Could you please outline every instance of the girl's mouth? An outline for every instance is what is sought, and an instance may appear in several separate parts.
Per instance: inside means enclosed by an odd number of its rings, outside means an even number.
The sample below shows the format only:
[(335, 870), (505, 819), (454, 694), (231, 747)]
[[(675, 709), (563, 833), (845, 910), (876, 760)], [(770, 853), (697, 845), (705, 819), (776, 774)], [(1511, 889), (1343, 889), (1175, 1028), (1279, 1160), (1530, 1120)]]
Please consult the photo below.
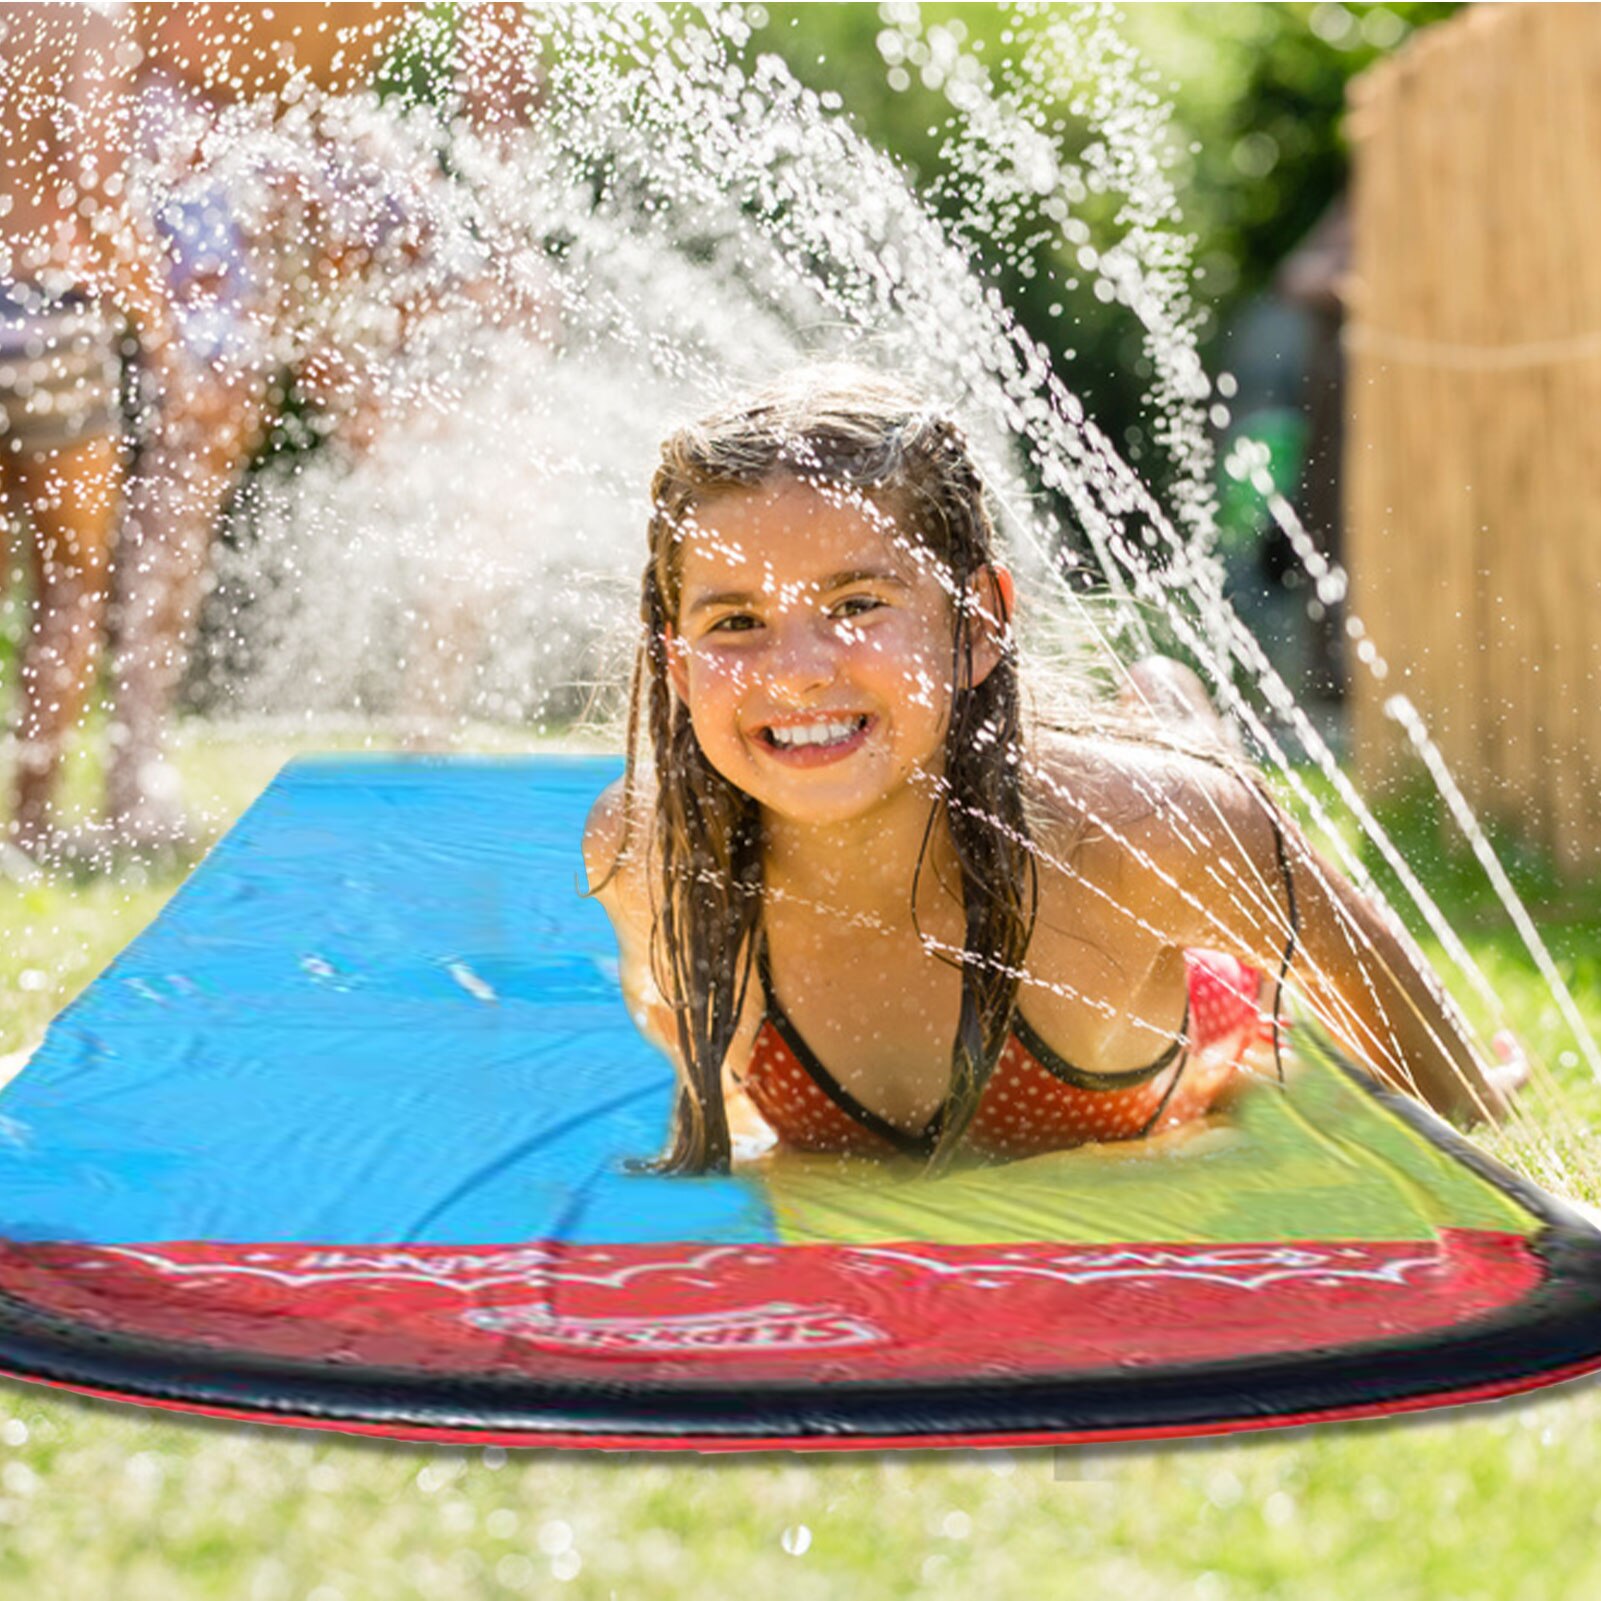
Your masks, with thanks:
[(781, 726), (768, 725), (761, 728), (757, 737), (764, 750), (787, 766), (808, 767), (831, 763), (851, 754), (863, 744), (875, 720), (866, 714), (852, 714), (786, 724)]

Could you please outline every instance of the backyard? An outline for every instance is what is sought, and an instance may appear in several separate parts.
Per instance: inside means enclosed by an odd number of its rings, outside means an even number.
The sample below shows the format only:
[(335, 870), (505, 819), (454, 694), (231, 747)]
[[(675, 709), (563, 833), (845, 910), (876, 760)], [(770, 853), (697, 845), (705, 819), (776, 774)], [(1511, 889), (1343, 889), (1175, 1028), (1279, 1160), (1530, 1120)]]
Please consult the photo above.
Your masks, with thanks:
[[(152, 923), (289, 761), (336, 750), (450, 759), (622, 751), (621, 707), (642, 615), (688, 630), (681, 534), (665, 514), (666, 432), (781, 373), (844, 357), (902, 377), (919, 398), (893, 414), (893, 461), (919, 437), (970, 499), (974, 559), (934, 550), (947, 593), (995, 561), (1017, 574), (1019, 683), (1128, 722), (1130, 665), (1159, 653), (1195, 669), (1209, 762), (1226, 739), (1323, 852), (1380, 890), (1445, 981), (1484, 1063), (1506, 1029), (1534, 1067), (1509, 1126), (1476, 1131), (1482, 1149), (1601, 1218), (1601, 829), (1597, 828), (1595, 356), (1594, 138), (1595, 8), (1369, 4), (1102, 7), (776, 4), (745, 7), (366, 6), (313, 42), (298, 8), (113, 7), (140, 72), (117, 92), (200, 120), (116, 154), (107, 215), (131, 195), (167, 233), (149, 276), (173, 325), (95, 408), (100, 585), (73, 586), (94, 541), (46, 534), (66, 498), (47, 472), (0, 536), (0, 1089), (23, 1073), (53, 1023)], [(474, 1601), (503, 1596), (1037, 1596), (1584, 1601), (1601, 1594), (1601, 1387), (1592, 1375), (1530, 1394), (1375, 1420), (1049, 1449), (694, 1454), (428, 1445), (162, 1411), (0, 1378), (0, 1600)], [(405, 1111), (413, 1019), (455, 1045), (500, 999), (442, 936), (354, 1003), (303, 953), (279, 990), (218, 982), (215, 1036), (160, 1015), (137, 1064), (115, 1039), (39, 1062), (1, 1107), (8, 1273), (64, 1249), (92, 1307), (84, 1250), (189, 1240), (127, 1222), (161, 1184), (173, 1121), (142, 1098), (194, 1041), (246, 1039), (288, 1118), (275, 1155), (206, 1189), (233, 1137), (254, 1161), (263, 1118), (223, 1048), (209, 1055), (218, 1123), (186, 1130), (184, 1195), (226, 1192), (247, 1225), (197, 1242), (594, 1245), (527, 1221), (519, 1197), (538, 1192), (565, 1226), (589, 1192), (530, 1153), (507, 1233), (451, 1233), (435, 1212), (477, 1184), (487, 1130), (517, 1150), (496, 1071), (549, 1072), (545, 1014), (499, 1012), (436, 1082), (479, 1099), (454, 1122)], [(478, 867), (398, 910), (388, 932), (477, 920), (525, 999), (552, 982), (560, 1070), (656, 1058), (620, 1009), (609, 931), (603, 960), (565, 944), (567, 827), (542, 838), (476, 803), (433, 854)], [(420, 1182), (417, 1230), (255, 1233), (306, 1133), (345, 1124), (369, 1136), (367, 1173), (460, 1138), (472, 1172)], [(917, 655), (875, 701), (871, 593), (811, 618), (837, 686), (778, 727), (736, 725), (787, 777), (933, 701)], [(419, 872), (414, 811), (386, 798), (385, 871), (325, 897), (354, 964)], [(1295, 1003), (1315, 1010), (1284, 835), (1274, 821), (1248, 957), (1283, 950)], [(716, 783), (663, 627), (655, 670), (664, 794)], [(1004, 805), (1025, 799), (1002, 711), (929, 737), (935, 792), (964, 754)], [(1267, 1240), (1299, 1250), (1293, 1222), (1353, 1189), (1333, 1130), (1327, 1187), (1256, 1183)], [(352, 807), (350, 829), (273, 860), (249, 890), (320, 896), (341, 848), (379, 816)], [(741, 578), (710, 599), (741, 650), (803, 590)], [(755, 473), (733, 447), (707, 495), (814, 485), (812, 438)], [(520, 851), (559, 889), (538, 939), (501, 917)], [(597, 1250), (745, 1237), (671, 1230), (634, 1192)], [(293, 1075), (325, 1062), (393, 1120), (325, 1117)], [(1205, 1240), (1194, 1188), (1153, 1185), (1155, 1230), (1094, 1240)], [(106, 1208), (108, 1232), (30, 1232), (45, 1181)], [(0, 120), (42, 69), (51, 103), (62, 52), (29, 55), (0, 27)], [(139, 1138), (101, 1151), (58, 1086), (90, 1080)], [(253, 1034), (278, 995), (324, 1029), (323, 1056)], [(1083, 1129), (1043, 1157), (1081, 1165), (1107, 1212), (1109, 1135)], [(835, 887), (865, 873), (878, 834), (817, 831)], [(372, 1194), (334, 1140), (306, 1162), (334, 1199)], [(882, 555), (882, 481), (867, 474), (845, 536)], [(1158, 1062), (1178, 1086), (1199, 1030), (1189, 990)], [(29, 1085), (61, 1109), (68, 1162), (15, 1110)], [(0, 402), (34, 394), (21, 335), (0, 351)], [(225, 1342), (168, 1285), (158, 1299), (200, 1351)], [(1271, 1417), (1258, 1389), (1226, 1379), (1216, 1415)], [(1367, 1035), (1382, 1050), (1422, 1014), (1414, 990)], [(1212, 876), (1202, 912), (1251, 900), (1250, 875)], [(562, 1127), (603, 1123), (622, 1093), (561, 1106)], [(972, 1058), (960, 1049), (926, 1134), (936, 1141)], [(1361, 1013), (1354, 941), (1328, 1016)], [(975, 639), (939, 602), (941, 664)], [(724, 816), (786, 818), (751, 788)], [(1190, 737), (1146, 727), (1104, 755)], [(65, 147), (87, 185), (114, 157)], [(449, 1394), (448, 1358), (405, 1374)], [(818, 568), (844, 580), (885, 579), (853, 559)], [(1253, 1032), (1271, 985), (1245, 998)]]
[[(402, 1446), (292, 1430), (178, 1419), (10, 1382), (0, 1399), (0, 1595), (116, 1595), (122, 1601), (249, 1597), (254, 1601), (353, 1601), (374, 1595), (435, 1601), (519, 1594), (629, 1595), (834, 1594), (1034, 1596), (1044, 1594), (1225, 1597), (1589, 1597), (1601, 1586), (1601, 1523), (1594, 1486), (1601, 1469), (1601, 1398), (1582, 1380), (1551, 1393), (1416, 1418), (1175, 1444), (1077, 1449), (795, 1457), (553, 1453)], [(14, 1056), (154, 916), (182, 879), (174, 872), (143, 884), (108, 878), (0, 888), (0, 923), (21, 933), (0, 956), (0, 1051)], [(1535, 1052), (1561, 1060), (1560, 1022), (1514, 941), (1496, 933), (1468, 869), (1443, 866), (1430, 877), (1448, 915), (1506, 998), (1512, 1023)], [(184, 775), (217, 827), (238, 813), (294, 751), (363, 739), (287, 741), (193, 726), (182, 744)], [(1593, 945), (1601, 894), (1558, 891), (1532, 858), (1523, 867), (1537, 918), (1570, 987), (1593, 998), (1601, 959)], [(1593, 1114), (1597, 1099), (1576, 1065), (1561, 1071), (1574, 1100)], [(1399, 820), (1413, 858), (1438, 857), (1431, 833)]]

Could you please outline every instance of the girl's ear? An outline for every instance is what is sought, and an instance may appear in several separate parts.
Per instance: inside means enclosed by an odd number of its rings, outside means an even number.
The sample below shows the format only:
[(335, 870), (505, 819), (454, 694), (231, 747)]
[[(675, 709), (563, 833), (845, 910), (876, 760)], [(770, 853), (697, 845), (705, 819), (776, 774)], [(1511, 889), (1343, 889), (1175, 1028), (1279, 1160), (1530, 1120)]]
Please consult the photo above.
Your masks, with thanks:
[(665, 625), (663, 629), (663, 639), (670, 684), (677, 699), (687, 708), (688, 702), (688, 673), (686, 657), (687, 646), (670, 625)]
[(1015, 591), (1012, 575), (1006, 567), (992, 563), (982, 567), (969, 584), (976, 608), (972, 636), (973, 688), (983, 682), (1002, 658), (1014, 611)]

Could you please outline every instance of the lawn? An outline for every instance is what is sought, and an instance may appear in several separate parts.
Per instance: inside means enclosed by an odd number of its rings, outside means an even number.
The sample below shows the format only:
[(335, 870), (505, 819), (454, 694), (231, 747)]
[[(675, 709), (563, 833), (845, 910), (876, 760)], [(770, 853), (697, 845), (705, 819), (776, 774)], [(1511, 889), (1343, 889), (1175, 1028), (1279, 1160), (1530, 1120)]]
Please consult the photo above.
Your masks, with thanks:
[[(1464, 1408), (1409, 1422), (1303, 1430), (1177, 1447), (1048, 1452), (717, 1458), (545, 1454), (390, 1446), (286, 1430), (216, 1425), (56, 1396), (42, 1387), (0, 1383), (0, 1601), (33, 1596), (324, 1601), (568, 1593), (577, 1596), (809, 1594), (1172, 1597), (1595, 1597), (1601, 1586), (1601, 1392), (1586, 1382), (1521, 1402)], [(174, 875), (0, 887), (0, 1056), (21, 1054), (55, 1012), (149, 921), (179, 881)], [(1596, 1109), (1549, 1000), (1465, 873), (1438, 857), (1427, 873), (1452, 921), (1505, 995), (1514, 1024), (1536, 1051), (1552, 1057), (1580, 1115)], [(192, 733), (181, 754), (188, 784), (220, 826), (249, 803), (289, 749), (288, 743)], [(1519, 864), (1556, 959), (1594, 1020), (1596, 895), (1556, 890), (1534, 861)], [(1404, 840), (1412, 858), (1431, 858), (1432, 842), (1421, 832)]]

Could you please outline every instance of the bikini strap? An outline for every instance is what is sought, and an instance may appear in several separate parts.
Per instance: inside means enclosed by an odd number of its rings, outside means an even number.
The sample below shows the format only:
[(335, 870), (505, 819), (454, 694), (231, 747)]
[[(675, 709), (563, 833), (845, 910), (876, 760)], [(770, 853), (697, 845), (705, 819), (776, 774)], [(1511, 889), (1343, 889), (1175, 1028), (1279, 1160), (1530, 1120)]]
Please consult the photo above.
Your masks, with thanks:
[(1114, 1092), (1138, 1086), (1156, 1078), (1169, 1068), (1187, 1044), (1189, 1004), (1187, 995), (1185, 1009), (1176, 1035), (1159, 1056), (1143, 1067), (1116, 1073), (1103, 1073), (1082, 1069), (1061, 1056), (1028, 1021), (1021, 1011), (1014, 1007), (1011, 1028), (1018, 1041), (1050, 1076), (1074, 1088), (1095, 1092)]
[[(764, 955), (765, 939), (762, 922), (759, 916), (751, 934), (752, 948), (742, 966), (739, 989), (736, 997), (735, 1012), (736, 1023), (743, 1015), (753, 969), (759, 962), (765, 975)], [(766, 1003), (766, 987), (763, 981), (764, 1011)]]
[(924, 1129), (915, 1133), (902, 1129), (862, 1104), (829, 1070), (812, 1049), (779, 1004), (773, 990), (764, 930), (757, 945), (757, 964), (763, 988), (763, 1020), (771, 1025), (814, 1086), (850, 1119), (906, 1156), (926, 1157), (931, 1154), (944, 1123), (945, 1109), (943, 1102)]
[(775, 1020), (775, 1002), (773, 998), (765, 919), (758, 919), (754, 935), (756, 972), (762, 995), (763, 1021)]
[[(1297, 949), (1299, 936), (1299, 912), (1294, 882), (1277, 806), (1257, 781), (1252, 780), (1249, 785), (1262, 803), (1273, 833), (1276, 861), (1284, 884), (1289, 928), (1283, 954), (1275, 981), (1272, 1004), (1272, 1026), (1275, 1067), (1279, 1083), (1283, 1085), (1285, 1081), (1282, 1053), (1282, 1030), (1280, 1020), (1282, 995), (1288, 972)], [(1155, 1111), (1142, 1129), (1139, 1137), (1145, 1137), (1157, 1125), (1176, 1089), (1189, 1060), (1189, 1052), (1187, 1047), (1185, 1054)], [(1187, 1000), (1184, 1026), (1187, 1033), (1189, 1008)]]
[(1182, 1044), (1182, 1052), (1175, 1070), (1156, 1107), (1136, 1137), (1142, 1139), (1148, 1136), (1160, 1121), (1176, 1091), (1190, 1060), (1189, 1028), (1191, 1011), (1187, 983), (1186, 986), (1186, 1002), (1179, 1035), (1174, 1045)]
[(1251, 787), (1261, 801), (1273, 833), (1276, 859), (1285, 890), (1288, 930), (1284, 950), (1274, 988), (1272, 1006), (1272, 1027), (1275, 1068), (1280, 1085), (1285, 1081), (1282, 1053), (1282, 1031), (1280, 1022), (1282, 995), (1288, 972), (1297, 950), (1299, 937), (1299, 917), (1297, 897), (1277, 805), (1257, 781), (1252, 780)]

